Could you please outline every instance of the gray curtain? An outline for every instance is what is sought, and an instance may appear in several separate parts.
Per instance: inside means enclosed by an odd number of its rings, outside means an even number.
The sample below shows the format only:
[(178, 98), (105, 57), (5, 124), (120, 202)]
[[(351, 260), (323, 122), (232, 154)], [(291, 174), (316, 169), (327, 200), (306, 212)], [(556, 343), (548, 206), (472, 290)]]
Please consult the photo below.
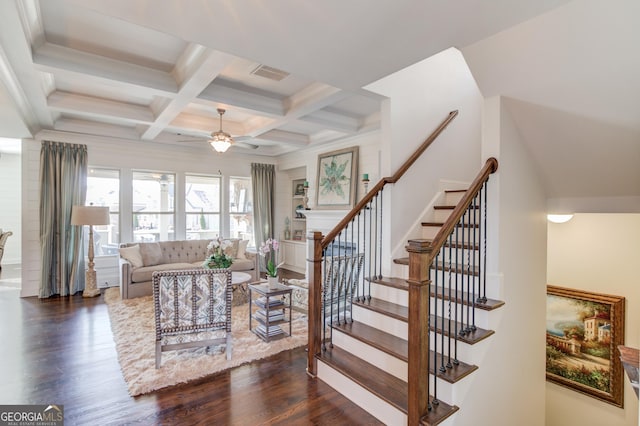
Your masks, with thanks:
[(82, 253), (82, 227), (70, 225), (72, 205), (84, 205), (86, 197), (87, 179), (87, 145), (81, 145), (44, 141), (41, 148), (40, 159), (40, 209), (41, 277), (39, 297), (44, 298), (57, 294), (63, 296), (73, 294), (84, 289), (85, 284), (84, 269), (84, 257)]
[[(253, 209), (255, 229), (255, 242), (258, 249), (263, 242), (270, 238), (278, 238), (275, 234), (274, 223), (275, 166), (271, 164), (266, 164), (252, 163), (251, 166), (252, 191), (253, 195)], [(261, 263), (261, 271), (266, 270), (263, 260)]]

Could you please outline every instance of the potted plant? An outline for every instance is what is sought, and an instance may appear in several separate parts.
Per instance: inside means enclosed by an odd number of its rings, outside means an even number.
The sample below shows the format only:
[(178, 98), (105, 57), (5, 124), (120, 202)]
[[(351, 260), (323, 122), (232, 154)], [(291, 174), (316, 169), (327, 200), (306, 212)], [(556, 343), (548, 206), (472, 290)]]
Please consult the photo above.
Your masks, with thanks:
[(269, 239), (262, 243), (259, 251), (260, 255), (264, 257), (266, 262), (266, 271), (269, 288), (276, 288), (278, 281), (277, 270), (285, 262), (282, 262), (276, 265), (278, 259), (279, 243), (276, 239), (269, 238)]
[(233, 258), (225, 253), (225, 250), (232, 245), (231, 241), (219, 239), (212, 240), (207, 247), (209, 255), (204, 262), (202, 266), (207, 269), (225, 269), (230, 267), (233, 262)]

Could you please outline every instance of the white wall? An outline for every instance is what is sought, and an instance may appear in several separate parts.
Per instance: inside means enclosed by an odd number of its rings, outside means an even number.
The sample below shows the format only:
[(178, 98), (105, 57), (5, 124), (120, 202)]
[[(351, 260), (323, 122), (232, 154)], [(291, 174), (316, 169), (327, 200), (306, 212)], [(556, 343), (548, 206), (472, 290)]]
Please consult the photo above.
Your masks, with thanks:
[[(171, 171), (179, 174), (187, 172), (215, 174), (219, 171), (226, 179), (231, 176), (250, 176), (250, 162), (267, 163), (276, 163), (272, 158), (245, 154), (240, 151), (221, 154), (215, 153), (203, 143), (202, 148), (196, 148), (165, 144), (159, 148), (157, 143), (93, 137), (45, 131), (38, 136), (43, 139), (72, 143), (82, 143), (88, 146), (88, 165), (119, 168), (122, 176), (131, 174), (131, 170)], [(22, 252), (23, 268), (21, 297), (37, 296), (40, 280), (39, 201), (39, 170), (40, 140), (25, 140), (23, 144), (23, 239)], [(131, 197), (130, 189), (124, 188), (120, 196), (124, 206)], [(123, 214), (121, 224), (125, 230), (125, 222), (131, 220), (130, 215)], [(223, 203), (227, 204), (228, 193), (223, 192)], [(127, 235), (123, 233), (122, 240), (127, 241)]]
[(388, 233), (391, 237), (390, 248), (406, 242), (400, 240), (407, 232), (411, 225), (438, 190), (438, 184), (441, 179), (464, 182), (471, 182), (481, 167), (480, 148), (482, 97), (460, 51), (452, 48), (406, 68), (369, 85), (366, 89), (389, 98), (385, 103), (382, 114), (381, 165), (383, 175), (391, 177), (446, 117), (450, 111), (459, 110), (458, 116), (398, 183), (385, 190), (391, 197), (385, 199), (386, 206), (404, 206), (386, 214), (390, 215), (390, 226)]
[(495, 156), (499, 162), (499, 169), (489, 180), (488, 268), (492, 287), (498, 288), (498, 298), (505, 301), (505, 305), (491, 314), (492, 329), (496, 332), (490, 339), (486, 353), (473, 361), (480, 368), (466, 380), (470, 380), (470, 389), (456, 418), (456, 425), (535, 426), (544, 425), (545, 393), (544, 337), (546, 266), (546, 236), (545, 197), (537, 171), (533, 169), (527, 152), (510, 116), (504, 109), (499, 98), (492, 98), (485, 103), (483, 124), (483, 157)]
[[(315, 205), (317, 186), (317, 167), (318, 155), (343, 148), (358, 146), (359, 154), (356, 203), (364, 194), (364, 188), (361, 179), (363, 173), (368, 173), (372, 186), (381, 178), (379, 161), (380, 151), (380, 131), (373, 131), (364, 134), (329, 144), (314, 145), (294, 153), (284, 155), (278, 158), (278, 170), (287, 173), (289, 177), (288, 182), (282, 182), (283, 187), (279, 187), (280, 189), (276, 196), (277, 207), (276, 230), (281, 234), (284, 229), (284, 217), (291, 214), (291, 179), (306, 178), (309, 182), (309, 208), (314, 209)], [(288, 185), (286, 192), (281, 188)], [(302, 174), (302, 170), (306, 170), (306, 174)]]
[[(640, 214), (604, 214), (578, 213), (569, 222), (562, 224), (548, 223), (548, 284), (592, 292), (626, 297), (625, 318), (625, 345), (636, 348), (640, 347), (640, 290), (638, 286), (637, 258), (640, 253), (638, 246), (640, 239)], [(552, 383), (546, 383), (546, 426), (606, 425), (611, 426), (634, 426), (638, 424), (638, 400), (626, 375), (624, 381), (624, 410)]]
[(9, 237), (5, 246), (2, 260), (2, 264), (15, 264), (21, 262), (21, 189), (20, 181), (21, 171), (21, 158), (19, 154), (1, 153), (0, 156), (0, 228), (6, 231), (10, 231), (14, 234)]

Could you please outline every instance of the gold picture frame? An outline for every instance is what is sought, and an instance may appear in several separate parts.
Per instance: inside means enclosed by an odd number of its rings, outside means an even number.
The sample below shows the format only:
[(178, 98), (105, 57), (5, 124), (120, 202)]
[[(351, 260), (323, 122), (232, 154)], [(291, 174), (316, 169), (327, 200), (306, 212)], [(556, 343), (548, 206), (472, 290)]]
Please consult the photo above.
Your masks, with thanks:
[(548, 285), (547, 290), (546, 341), (546, 380), (552, 382), (619, 407), (623, 409), (624, 395), (624, 384), (623, 369), (617, 350), (618, 345), (624, 345), (624, 330), (625, 298), (618, 296), (600, 294)]

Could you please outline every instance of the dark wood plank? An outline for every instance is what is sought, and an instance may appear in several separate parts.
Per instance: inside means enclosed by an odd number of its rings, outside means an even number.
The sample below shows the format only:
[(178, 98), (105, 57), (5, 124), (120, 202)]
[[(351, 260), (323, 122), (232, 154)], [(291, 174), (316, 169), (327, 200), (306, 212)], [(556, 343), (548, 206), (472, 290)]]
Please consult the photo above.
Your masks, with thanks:
[[(451, 290), (451, 298), (447, 287), (445, 288), (443, 296), (443, 287), (436, 287), (433, 285), (430, 286), (430, 296), (440, 299), (444, 298), (447, 302), (450, 299), (454, 302), (466, 305), (472, 305), (479, 309), (490, 311), (501, 307), (506, 303), (503, 301), (489, 298), (485, 301), (481, 302), (475, 297), (475, 303), (471, 303), (473, 295), (471, 298), (468, 292)], [(380, 278), (367, 278), (368, 281), (377, 284), (402, 290), (408, 290), (408, 284), (406, 279), (394, 277), (382, 277)]]
[(305, 348), (299, 348), (185, 384), (136, 397), (129, 397), (118, 363), (106, 306), (102, 297), (84, 298), (80, 295), (40, 300), (36, 298), (19, 299), (19, 291), (1, 291), (0, 296), (0, 360), (0, 400), (4, 404), (63, 404), (67, 424), (166, 424), (177, 425), (210, 424), (238, 425), (257, 424), (330, 424), (343, 425), (362, 424), (379, 425), (379, 421), (321, 381), (308, 377), (305, 370), (307, 362)]
[[(408, 322), (408, 308), (404, 306), (376, 298), (372, 298), (364, 301), (354, 301), (353, 304), (396, 319), (404, 322)], [(474, 344), (494, 334), (494, 330), (488, 330), (478, 327), (462, 336), (458, 336), (459, 341), (469, 344)], [(430, 315), (429, 320), (431, 330), (439, 333), (443, 333), (448, 337), (450, 333), (447, 330), (442, 328), (443, 323), (448, 323), (449, 319), (444, 319), (438, 316)], [(461, 323), (451, 320), (452, 329), (457, 330), (462, 327)]]
[[(333, 327), (350, 336), (401, 360), (408, 362), (408, 341), (357, 321), (352, 322), (335, 325)], [(435, 365), (432, 361), (430, 364), (430, 374), (436, 372), (438, 377), (450, 383), (455, 383), (479, 368), (474, 365), (467, 364), (461, 361), (456, 364), (449, 358), (431, 350), (429, 357), (430, 360), (436, 360)], [(445, 364), (445, 371), (441, 371), (438, 367)]]
[[(407, 383), (388, 373), (337, 347), (327, 349), (317, 356), (319, 360), (325, 363), (377, 396), (395, 407), (402, 412), (407, 413)], [(437, 425), (457, 411), (458, 407), (449, 405), (441, 401), (422, 419), (422, 424), (429, 425)]]

